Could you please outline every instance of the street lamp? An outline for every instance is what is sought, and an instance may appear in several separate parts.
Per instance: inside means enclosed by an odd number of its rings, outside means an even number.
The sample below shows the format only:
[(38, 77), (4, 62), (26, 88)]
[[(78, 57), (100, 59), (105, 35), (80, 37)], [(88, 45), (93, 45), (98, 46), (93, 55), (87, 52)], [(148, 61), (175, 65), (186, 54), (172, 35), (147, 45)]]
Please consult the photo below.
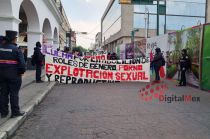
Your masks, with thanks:
[(140, 29), (133, 29), (131, 32), (131, 43), (134, 43), (135, 33), (136, 32), (140, 31), (138, 30)]
[(148, 38), (149, 26), (149, 11), (148, 7), (145, 7), (145, 17), (144, 15), (145, 23), (145, 38)]

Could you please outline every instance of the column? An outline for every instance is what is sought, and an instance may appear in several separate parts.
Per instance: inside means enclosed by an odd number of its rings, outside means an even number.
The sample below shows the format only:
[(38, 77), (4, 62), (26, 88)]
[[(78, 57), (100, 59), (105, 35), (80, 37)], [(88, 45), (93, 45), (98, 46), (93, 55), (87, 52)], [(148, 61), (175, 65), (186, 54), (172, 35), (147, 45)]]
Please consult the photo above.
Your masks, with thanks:
[(42, 43), (42, 39), (43, 33), (41, 32), (27, 32), (28, 38), (28, 57), (31, 58), (31, 55), (32, 57), (34, 51), (34, 47), (36, 47), (36, 42), (38, 42), (38, 41)]
[(12, 16), (0, 16), (0, 35), (5, 35), (5, 30), (10, 30), (19, 31), (19, 24), (21, 21), (21, 20), (16, 18)]

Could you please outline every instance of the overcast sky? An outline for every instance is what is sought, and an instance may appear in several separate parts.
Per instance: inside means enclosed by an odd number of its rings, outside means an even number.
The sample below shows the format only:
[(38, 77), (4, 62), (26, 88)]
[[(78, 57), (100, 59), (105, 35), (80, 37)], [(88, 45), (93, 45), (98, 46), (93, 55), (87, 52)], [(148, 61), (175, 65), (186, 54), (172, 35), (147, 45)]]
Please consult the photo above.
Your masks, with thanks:
[(86, 48), (87, 48), (91, 45), (90, 44), (95, 42), (95, 34), (96, 36), (97, 32), (100, 32), (100, 24), (101, 18), (104, 12), (106, 7), (108, 4), (109, 0), (61, 0), (63, 4), (64, 8), (69, 20), (70, 24), (73, 29), (73, 30), (81, 32), (87, 32), (90, 34), (86, 35), (77, 35), (77, 45), (81, 45)]

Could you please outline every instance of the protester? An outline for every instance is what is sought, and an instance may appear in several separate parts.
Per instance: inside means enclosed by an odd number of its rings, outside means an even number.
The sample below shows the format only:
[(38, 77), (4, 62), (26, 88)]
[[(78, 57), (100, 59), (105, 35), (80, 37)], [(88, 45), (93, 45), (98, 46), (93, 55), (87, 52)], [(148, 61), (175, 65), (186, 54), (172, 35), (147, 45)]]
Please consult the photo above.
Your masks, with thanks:
[(111, 55), (111, 60), (117, 60), (117, 56), (115, 52), (114, 51)]
[(36, 67), (36, 83), (42, 83), (43, 81), (41, 80), (41, 76), (43, 63), (44, 57), (42, 53), (41, 52), (41, 44), (42, 43), (38, 42), (37, 41), (36, 46), (34, 49), (34, 53), (32, 58), (32, 62), (33, 60)]
[(11, 110), (11, 118), (17, 117), (19, 116), (23, 116), (25, 112), (21, 112), (19, 106), (19, 91), (22, 83), (22, 79), (21, 75), (24, 74), (25, 70), (25, 64), (24, 57), (22, 53), (18, 48), (16, 42), (17, 44), (17, 32), (15, 31), (6, 31), (6, 40), (5, 44), (1, 44), (0, 47), (0, 87), (1, 91), (0, 96), (0, 106), (1, 118), (6, 118), (9, 113), (9, 105), (8, 107), (9, 102), (9, 98), (10, 98)]
[(151, 63), (152, 66), (153, 64), (155, 71), (156, 78), (155, 76), (155, 82), (159, 82), (160, 81), (160, 77), (159, 72), (162, 65), (163, 67), (163, 61), (165, 61), (163, 56), (161, 52), (161, 49), (160, 48), (156, 48), (155, 50), (156, 52), (154, 57)]
[(79, 56), (79, 49), (75, 48), (73, 48), (72, 53), (74, 56), (74, 58), (78, 58)]
[(110, 51), (107, 55), (107, 60), (111, 60), (111, 54)]
[(27, 49), (24, 49), (23, 53), (25, 62), (27, 63)]
[(181, 79), (178, 86), (186, 86), (186, 75), (185, 75), (187, 70), (189, 70), (191, 66), (191, 64), (189, 56), (187, 55), (187, 51), (188, 50), (184, 49), (182, 51), (182, 56), (180, 58), (179, 62), (181, 73)]

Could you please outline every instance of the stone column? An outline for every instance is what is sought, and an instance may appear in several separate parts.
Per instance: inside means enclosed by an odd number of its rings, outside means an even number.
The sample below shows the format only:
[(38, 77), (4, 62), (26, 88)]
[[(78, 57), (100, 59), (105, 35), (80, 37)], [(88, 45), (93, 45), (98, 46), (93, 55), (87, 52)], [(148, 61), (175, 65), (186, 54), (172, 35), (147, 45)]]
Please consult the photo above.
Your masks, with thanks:
[(42, 43), (42, 39), (43, 33), (41, 32), (27, 32), (28, 38), (28, 56), (30, 59), (33, 54), (35, 45), (36, 45), (36, 41), (37, 43), (38, 41)]
[(5, 30), (10, 30), (17, 31), (18, 33), (19, 29), (19, 24), (21, 21), (21, 20), (16, 18), (12, 16), (0, 16), (0, 35), (5, 35)]
[(55, 49), (59, 48), (59, 42), (56, 40), (54, 40), (53, 43), (53, 45)]

